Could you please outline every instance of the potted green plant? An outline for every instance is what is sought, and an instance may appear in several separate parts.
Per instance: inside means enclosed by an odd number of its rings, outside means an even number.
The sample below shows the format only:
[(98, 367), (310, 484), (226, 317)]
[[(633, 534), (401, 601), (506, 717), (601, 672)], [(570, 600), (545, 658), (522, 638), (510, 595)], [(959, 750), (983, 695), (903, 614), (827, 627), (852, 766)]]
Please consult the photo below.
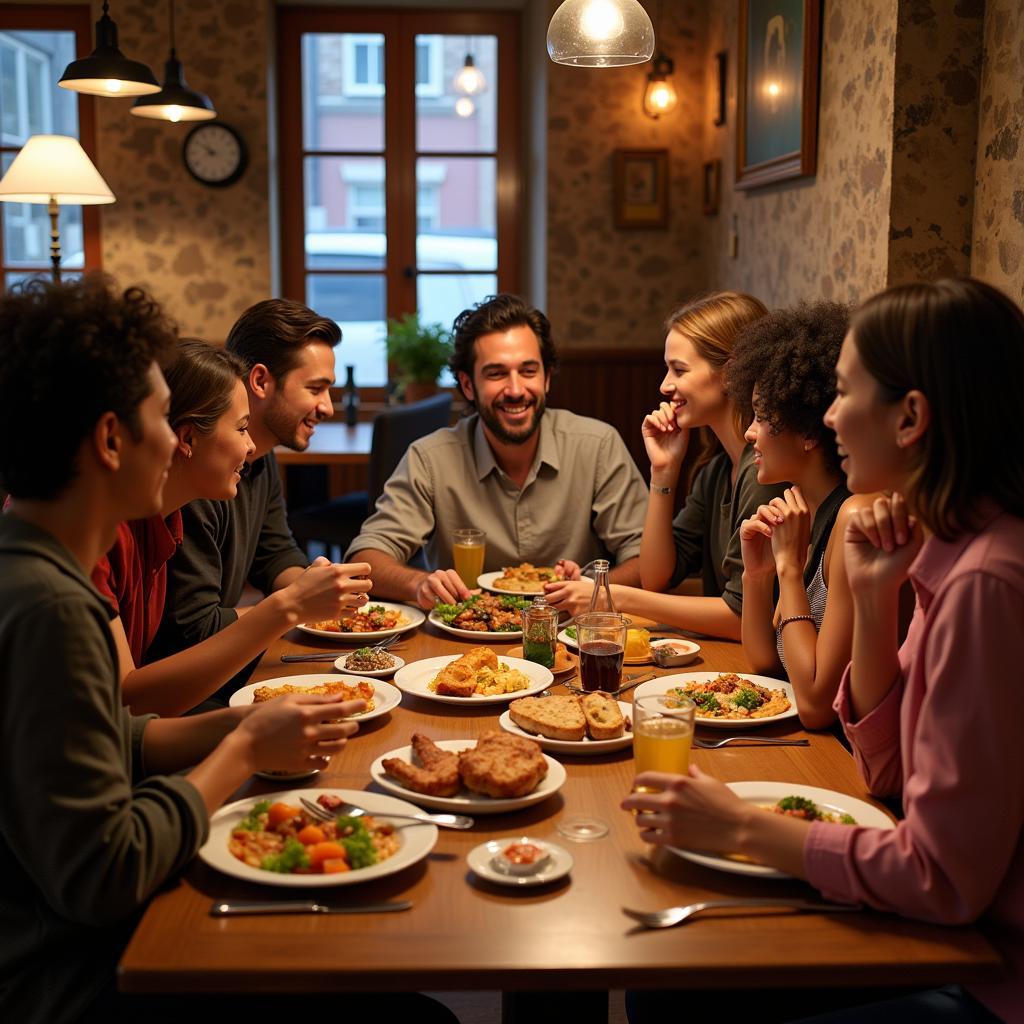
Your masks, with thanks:
[(438, 376), (447, 364), (452, 352), (451, 333), (439, 323), (421, 323), (418, 313), (404, 315), (401, 319), (388, 319), (388, 330), (385, 341), (389, 365), (393, 366), (400, 393), (404, 401), (417, 401), (436, 393)]

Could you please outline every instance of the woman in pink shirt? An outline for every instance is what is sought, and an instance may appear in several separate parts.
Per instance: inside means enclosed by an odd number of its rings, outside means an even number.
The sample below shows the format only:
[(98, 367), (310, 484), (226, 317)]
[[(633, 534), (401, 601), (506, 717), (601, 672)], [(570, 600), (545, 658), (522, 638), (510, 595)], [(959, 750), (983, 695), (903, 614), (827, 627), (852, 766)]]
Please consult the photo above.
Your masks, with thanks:
[[(636, 782), (663, 792), (630, 795), (622, 807), (652, 813), (636, 819), (643, 839), (652, 843), (740, 853), (809, 881), (830, 899), (862, 902), (878, 909), (945, 925), (985, 920), (1008, 960), (1009, 977), (995, 984), (942, 992), (944, 1019), (1024, 1019), (1024, 734), (1021, 710), (1021, 674), (1024, 663), (1024, 447), (1019, 442), (1019, 411), (1013, 398), (1024, 378), (1024, 313), (996, 289), (971, 279), (894, 287), (869, 300), (856, 312), (837, 364), (837, 396), (825, 420), (835, 430), (851, 490), (892, 492), (850, 518), (843, 541), (854, 612), (852, 658), (834, 704), (867, 785), (873, 794), (902, 797), (905, 818), (892, 830), (813, 823), (761, 812), (694, 766), (686, 777), (646, 772)], [(908, 577), (918, 600), (904, 646), (897, 645), (898, 591)], [(939, 997), (929, 992), (910, 998), (921, 1001)]]

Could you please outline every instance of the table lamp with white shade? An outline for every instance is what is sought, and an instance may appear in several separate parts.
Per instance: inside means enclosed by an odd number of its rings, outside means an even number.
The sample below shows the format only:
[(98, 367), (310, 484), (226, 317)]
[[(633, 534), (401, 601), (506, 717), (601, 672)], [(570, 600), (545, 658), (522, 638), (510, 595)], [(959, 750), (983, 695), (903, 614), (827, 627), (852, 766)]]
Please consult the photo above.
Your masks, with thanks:
[(60, 252), (58, 220), (59, 205), (88, 205), (112, 203), (115, 197), (77, 140), (72, 137), (56, 135), (34, 135), (26, 142), (0, 181), (0, 201), (47, 204), (51, 225), (51, 256), (53, 280), (60, 281)]

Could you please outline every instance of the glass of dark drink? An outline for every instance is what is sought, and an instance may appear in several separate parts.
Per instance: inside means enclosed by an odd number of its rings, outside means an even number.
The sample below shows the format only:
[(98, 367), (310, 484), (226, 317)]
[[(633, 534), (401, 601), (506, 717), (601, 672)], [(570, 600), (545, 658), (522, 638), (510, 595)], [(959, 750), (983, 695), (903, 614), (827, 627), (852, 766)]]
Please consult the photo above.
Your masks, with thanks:
[(576, 621), (580, 660), (580, 675), (582, 688), (587, 691), (601, 690), (612, 694), (619, 688), (629, 619), (614, 612), (593, 612), (578, 616)]

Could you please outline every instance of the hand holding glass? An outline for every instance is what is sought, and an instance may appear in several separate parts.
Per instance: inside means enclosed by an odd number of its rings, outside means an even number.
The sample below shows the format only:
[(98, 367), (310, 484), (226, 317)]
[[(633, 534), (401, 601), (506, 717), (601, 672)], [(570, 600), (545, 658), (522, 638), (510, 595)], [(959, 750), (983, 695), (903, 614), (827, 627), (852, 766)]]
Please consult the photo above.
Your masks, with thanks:
[(687, 697), (668, 697), (664, 695), (638, 696), (634, 701), (633, 730), (633, 745), (636, 775), (650, 771), (683, 774), (687, 773), (694, 730), (695, 704)]

